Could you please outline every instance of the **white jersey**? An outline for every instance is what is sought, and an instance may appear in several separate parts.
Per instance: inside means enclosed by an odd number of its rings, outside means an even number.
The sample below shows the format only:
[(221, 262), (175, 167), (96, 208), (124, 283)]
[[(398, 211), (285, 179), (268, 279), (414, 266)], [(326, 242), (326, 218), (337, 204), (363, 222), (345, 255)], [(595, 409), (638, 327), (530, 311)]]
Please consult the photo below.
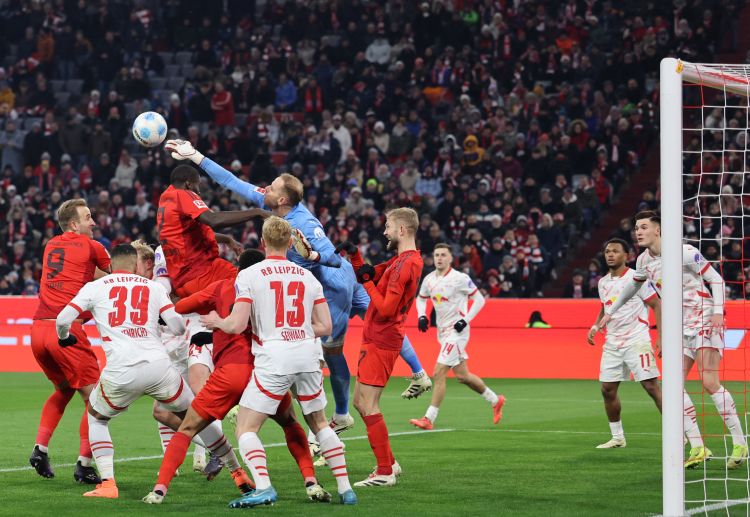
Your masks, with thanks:
[(80, 311), (91, 311), (98, 327), (106, 356), (106, 370), (110, 372), (119, 372), (126, 371), (134, 365), (168, 358), (167, 352), (161, 341), (158, 319), (162, 312), (174, 307), (163, 287), (155, 282), (133, 273), (115, 272), (100, 279), (87, 283), (68, 305)]
[[(166, 288), (168, 295), (172, 290), (167, 268), (166, 260), (163, 251), (161, 244), (155, 251), (153, 275), (153, 280)], [(190, 337), (200, 332), (209, 332), (200, 322), (200, 319), (197, 313), (182, 314), (186, 326), (185, 345), (185, 353), (179, 352), (180, 356), (187, 355), (187, 348)], [(165, 341), (170, 341), (170, 348), (173, 348), (177, 337), (168, 333), (163, 336)]]
[(468, 299), (477, 291), (477, 287), (467, 274), (450, 268), (446, 274), (440, 276), (436, 270), (428, 274), (424, 279), (420, 287), (419, 296), (426, 299), (431, 299), (436, 312), (438, 329), (452, 327), (459, 320), (466, 316), (468, 308)]
[[(687, 334), (697, 332), (705, 325), (705, 318), (713, 313), (714, 300), (711, 293), (706, 287), (702, 275), (712, 266), (702, 255), (698, 249), (691, 245), (683, 244), (682, 269), (682, 277), (684, 332)], [(661, 298), (662, 274), (662, 256), (653, 256), (647, 248), (638, 258), (636, 264), (636, 279), (648, 279)]]
[[(617, 311), (612, 316), (611, 320), (606, 327), (606, 338), (605, 347), (621, 348), (636, 343), (650, 342), (648, 316), (648, 307), (644, 304), (658, 295), (650, 282), (644, 282), (638, 292)], [(636, 272), (627, 267), (621, 276), (613, 277), (610, 272), (598, 281), (598, 289), (600, 300), (605, 307), (614, 303), (628, 284), (632, 282)]]
[(236, 302), (247, 302), (252, 304), (251, 324), (255, 334), (252, 346), (256, 369), (261, 369), (277, 375), (288, 375), (319, 370), (320, 345), (316, 341), (312, 325), (312, 313), (314, 305), (325, 302), (321, 284), (310, 272), (281, 257), (270, 257), (265, 260), (247, 268), (239, 273), (236, 282)]

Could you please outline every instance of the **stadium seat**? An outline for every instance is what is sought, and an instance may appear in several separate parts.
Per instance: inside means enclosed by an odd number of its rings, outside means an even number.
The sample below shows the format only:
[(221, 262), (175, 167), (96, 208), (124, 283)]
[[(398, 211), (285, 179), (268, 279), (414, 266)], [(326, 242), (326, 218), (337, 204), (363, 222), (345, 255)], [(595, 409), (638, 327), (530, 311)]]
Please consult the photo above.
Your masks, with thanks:
[(192, 78), (194, 73), (194, 66), (191, 64), (183, 64), (181, 68), (181, 76), (185, 78)]
[(175, 55), (175, 63), (179, 65), (192, 64), (193, 54), (192, 52), (186, 52), (177, 52)]
[(158, 54), (162, 59), (164, 63), (164, 65), (168, 65), (173, 63), (174, 56), (172, 52), (158, 52)]
[(37, 122), (41, 124), (43, 123), (43, 119), (42, 118), (34, 117), (29, 117), (25, 119), (24, 120), (23, 124), (23, 128), (26, 132), (31, 130), (34, 123)]
[(125, 115), (126, 119), (131, 120), (135, 118), (136, 114), (136, 112), (135, 103), (131, 102), (127, 102), (129, 103), (125, 103)]
[(180, 66), (175, 64), (165, 65), (165, 76), (168, 78), (176, 76), (180, 73)]
[(77, 79), (69, 79), (66, 84), (66, 89), (69, 93), (80, 96), (83, 84), (83, 80)]
[(168, 79), (164, 88), (175, 91), (179, 91), (183, 86), (186, 78), (179, 76), (175, 76)]
[(60, 107), (66, 108), (71, 95), (71, 93), (64, 91), (54, 93), (56, 104)]
[(61, 80), (51, 80), (50, 82), (50, 86), (53, 93), (57, 93), (65, 90), (65, 81)]
[(160, 90), (165, 88), (167, 82), (167, 78), (163, 77), (153, 77), (149, 80), (151, 88), (155, 90)]

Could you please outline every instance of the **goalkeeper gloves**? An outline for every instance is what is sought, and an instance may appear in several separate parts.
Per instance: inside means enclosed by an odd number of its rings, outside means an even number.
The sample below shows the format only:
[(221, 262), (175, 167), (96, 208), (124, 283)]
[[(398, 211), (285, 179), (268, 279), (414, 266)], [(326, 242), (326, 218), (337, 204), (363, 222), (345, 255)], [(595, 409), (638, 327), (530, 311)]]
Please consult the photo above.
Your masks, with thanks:
[(213, 343), (213, 332), (199, 332), (191, 336), (190, 341), (190, 345), (200, 346), (198, 347), (202, 346)]
[(293, 245), (298, 254), (304, 259), (315, 262), (319, 261), (320, 255), (317, 251), (313, 250), (312, 246), (308, 240), (299, 229), (294, 229), (292, 232)]
[(345, 241), (338, 244), (335, 249), (336, 253), (344, 252), (348, 255), (352, 255), (356, 253), (359, 249), (354, 244), (349, 241)]
[(69, 334), (66, 338), (58, 338), (58, 342), (59, 346), (64, 347), (66, 347), (74, 345), (77, 343), (77, 339), (73, 334)]
[(194, 164), (199, 166), (204, 157), (205, 156), (196, 150), (189, 141), (181, 140), (168, 140), (165, 145), (165, 150), (171, 154), (172, 158), (179, 161), (184, 160), (191, 160)]
[(357, 269), (356, 273), (357, 281), (361, 284), (365, 283), (370, 282), (374, 279), (375, 273), (375, 268), (369, 264), (365, 264)]
[(468, 324), (464, 319), (460, 319), (454, 324), (454, 328), (457, 332), (461, 332), (466, 328)]
[(421, 332), (427, 332), (429, 325), (429, 321), (427, 317), (425, 316), (420, 316), (418, 320), (418, 330)]

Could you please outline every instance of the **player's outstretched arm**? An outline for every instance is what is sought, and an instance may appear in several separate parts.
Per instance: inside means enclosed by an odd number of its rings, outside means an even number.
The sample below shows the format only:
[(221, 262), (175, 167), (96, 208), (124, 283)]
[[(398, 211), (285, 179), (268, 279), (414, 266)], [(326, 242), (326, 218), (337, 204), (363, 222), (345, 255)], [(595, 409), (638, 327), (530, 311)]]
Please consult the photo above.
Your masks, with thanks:
[(330, 267), (339, 268), (341, 265), (341, 257), (331, 242), (325, 235), (320, 227), (312, 223), (305, 224), (300, 228), (295, 228), (293, 234), (295, 250), (305, 259), (312, 262)]
[(329, 308), (327, 302), (316, 303), (313, 307), (312, 320), (312, 325), (315, 337), (321, 337), (330, 336), (332, 332), (332, 321)]
[(661, 358), (661, 299), (657, 296), (653, 296), (643, 302), (653, 310), (657, 329), (657, 339), (654, 347), (657, 355)]
[(598, 314), (595, 322), (590, 329), (587, 335), (587, 341), (590, 345), (595, 346), (594, 336), (600, 330), (601, 326), (601, 321), (605, 314), (604, 309), (603, 303)]
[(217, 229), (235, 225), (242, 224), (256, 217), (267, 218), (271, 213), (259, 208), (252, 208), (252, 209), (237, 211), (226, 211), (218, 212), (206, 211), (200, 214), (197, 219), (200, 222), (209, 226), (213, 229)]
[(218, 284), (223, 283), (223, 280), (219, 280), (193, 294), (181, 299), (175, 303), (175, 309), (177, 313), (182, 314), (198, 313), (199, 314), (207, 314), (216, 309), (215, 302), (215, 294)]
[(218, 233), (216, 233), (215, 236), (218, 243), (227, 245), (232, 249), (234, 253), (238, 256), (244, 251), (244, 246), (229, 235)]
[(712, 294), (713, 304), (711, 319), (711, 327), (720, 332), (723, 331), (724, 323), (724, 315), (725, 285), (722, 276), (711, 266), (709, 265), (702, 275), (703, 281), (707, 283)]
[(646, 274), (639, 271), (636, 271), (632, 281), (627, 283), (620, 294), (612, 305), (605, 307), (605, 314), (600, 320), (599, 325), (600, 329), (604, 329), (614, 313), (634, 296), (639, 290), (647, 278)]
[(471, 322), (482, 309), (485, 305), (486, 301), (485, 297), (477, 290), (468, 298), (473, 301), (473, 302), (465, 318), (466, 322)]
[(250, 302), (240, 301), (236, 301), (233, 307), (230, 315), (226, 318), (220, 318), (215, 311), (211, 311), (208, 315), (202, 316), (200, 318), (201, 323), (207, 328), (211, 330), (219, 329), (229, 334), (240, 334), (247, 328), (248, 322), (251, 312), (251, 306)]
[(185, 327), (183, 319), (175, 310), (174, 308), (170, 308), (161, 312), (161, 317), (170, 331), (174, 335), (182, 335), (185, 331)]
[(388, 289), (384, 297), (378, 290), (374, 282), (370, 281), (362, 284), (370, 296), (371, 302), (375, 307), (380, 315), (385, 318), (392, 318), (396, 315), (403, 293)]
[(59, 339), (63, 340), (68, 338), (70, 327), (79, 314), (79, 311), (75, 308), (67, 304), (58, 315), (56, 319), (56, 330)]

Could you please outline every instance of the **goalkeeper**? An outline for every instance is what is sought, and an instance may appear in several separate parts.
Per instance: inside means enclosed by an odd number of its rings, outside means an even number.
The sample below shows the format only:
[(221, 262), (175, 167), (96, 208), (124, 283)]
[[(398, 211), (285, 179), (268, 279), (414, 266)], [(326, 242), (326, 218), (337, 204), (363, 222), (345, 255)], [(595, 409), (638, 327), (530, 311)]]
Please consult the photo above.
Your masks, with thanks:
[[(322, 284), (333, 322), (333, 334), (323, 340), (323, 353), (331, 375), (331, 383), (335, 401), (335, 413), (332, 418), (332, 426), (337, 434), (353, 427), (354, 420), (349, 413), (349, 396), (350, 374), (343, 351), (343, 345), (349, 318), (358, 315), (363, 316), (370, 302), (369, 297), (357, 282), (351, 264), (342, 258), (326, 236), (321, 223), (301, 202), (303, 198), (303, 186), (295, 176), (286, 173), (279, 176), (265, 189), (241, 180), (210, 159), (205, 157), (188, 142), (180, 140), (169, 140), (164, 146), (176, 160), (189, 160), (206, 172), (214, 181), (259, 206), (271, 210), (273, 214), (288, 220), (294, 229), (294, 248), (288, 252), (288, 259), (297, 264), (310, 270)], [(431, 388), (431, 381), (424, 371), (416, 354), (407, 337), (405, 337), (400, 355), (409, 365), (413, 373), (411, 383), (402, 396), (412, 398)]]

